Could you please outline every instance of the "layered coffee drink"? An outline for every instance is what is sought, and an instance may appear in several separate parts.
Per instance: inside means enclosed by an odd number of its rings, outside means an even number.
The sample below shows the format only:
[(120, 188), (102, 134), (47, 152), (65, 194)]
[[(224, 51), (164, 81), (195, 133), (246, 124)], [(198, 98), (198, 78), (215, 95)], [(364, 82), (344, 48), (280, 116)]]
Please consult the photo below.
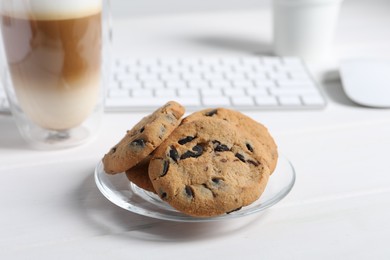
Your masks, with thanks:
[(6, 57), (11, 78), (19, 106), (31, 121), (43, 128), (58, 131), (62, 131), (74, 128), (82, 123), (94, 109), (99, 95), (101, 80), (102, 46), (102, 9), (101, 0), (69, 0), (65, 1), (45, 0), (32, 0), (28, 1), (13, 1), (12, 7), (2, 7), (1, 14), (1, 27)]

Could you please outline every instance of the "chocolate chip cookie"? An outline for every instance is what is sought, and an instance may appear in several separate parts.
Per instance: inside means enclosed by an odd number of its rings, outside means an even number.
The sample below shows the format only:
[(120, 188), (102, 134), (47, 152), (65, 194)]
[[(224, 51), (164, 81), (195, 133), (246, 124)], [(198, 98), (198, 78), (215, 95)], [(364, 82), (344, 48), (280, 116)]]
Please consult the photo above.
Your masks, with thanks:
[(150, 155), (144, 159), (139, 163), (135, 166), (127, 170), (126, 171), (126, 175), (129, 180), (139, 187), (147, 191), (151, 192), (156, 193), (150, 180), (148, 173), (148, 169), (151, 157)]
[(123, 172), (136, 165), (145, 158), (161, 144), (180, 123), (185, 110), (178, 102), (171, 101), (158, 109), (150, 115), (144, 118), (130, 130), (126, 134), (120, 142), (112, 148), (110, 150), (103, 158), (104, 169), (106, 173), (113, 174)]
[(241, 135), (240, 130), (232, 124), (219, 118), (206, 116), (185, 122), (175, 129), (172, 133), (155, 151), (149, 165), (149, 176), (155, 190), (161, 199), (167, 202), (176, 209), (188, 215), (200, 217), (209, 217), (232, 212), (257, 200), (264, 190), (270, 174), (268, 166), (263, 161), (261, 150), (258, 143), (250, 135)]
[(251, 143), (246, 144), (249, 150), (254, 149), (255, 143), (259, 143), (258, 148), (262, 150), (263, 156), (265, 160), (267, 165), (272, 173), (276, 167), (278, 156), (277, 146), (274, 140), (265, 126), (249, 117), (237, 111), (227, 109), (223, 108), (217, 108), (215, 109), (207, 109), (196, 112), (190, 115), (183, 119), (183, 124), (204, 117), (214, 118), (218, 118), (229, 122), (236, 126), (241, 131), (243, 135), (253, 136), (255, 138), (251, 138)]

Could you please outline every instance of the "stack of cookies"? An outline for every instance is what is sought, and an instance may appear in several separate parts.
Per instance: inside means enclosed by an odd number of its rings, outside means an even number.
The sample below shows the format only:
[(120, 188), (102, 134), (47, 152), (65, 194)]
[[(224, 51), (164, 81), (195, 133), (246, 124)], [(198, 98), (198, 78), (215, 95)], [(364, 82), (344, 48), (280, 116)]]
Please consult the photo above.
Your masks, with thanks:
[(115, 174), (125, 172), (129, 180), (141, 188), (155, 193), (175, 209), (188, 215), (199, 217), (211, 217), (235, 211), (254, 202), (260, 197), (266, 186), (269, 178), (276, 166), (278, 156), (276, 144), (266, 128), (261, 124), (239, 112), (222, 108), (201, 110), (182, 118), (186, 109), (176, 102), (171, 101), (142, 120), (126, 133), (125, 137), (106, 154), (103, 159), (104, 169), (107, 174)]

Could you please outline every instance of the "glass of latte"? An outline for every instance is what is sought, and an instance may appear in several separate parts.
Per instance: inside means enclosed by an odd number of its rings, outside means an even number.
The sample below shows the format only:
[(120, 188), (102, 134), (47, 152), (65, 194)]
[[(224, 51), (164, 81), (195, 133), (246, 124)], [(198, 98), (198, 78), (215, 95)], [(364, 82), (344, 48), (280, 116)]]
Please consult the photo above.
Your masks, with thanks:
[(108, 0), (0, 0), (1, 29), (0, 40), (1, 63), (0, 72), (1, 79), (6, 91), (12, 114), (22, 136), (31, 144), (36, 147), (49, 148), (63, 148), (78, 145), (92, 139), (97, 134), (103, 109), (103, 86), (108, 83), (109, 73), (110, 55), (109, 51), (110, 39)]

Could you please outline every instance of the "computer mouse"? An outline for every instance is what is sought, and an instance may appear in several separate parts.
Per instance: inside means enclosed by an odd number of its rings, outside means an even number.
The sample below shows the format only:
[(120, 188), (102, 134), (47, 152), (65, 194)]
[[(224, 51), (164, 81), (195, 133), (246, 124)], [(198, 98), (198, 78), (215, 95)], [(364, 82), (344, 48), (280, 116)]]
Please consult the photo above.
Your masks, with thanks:
[(351, 59), (349, 60), (344, 60), (340, 62), (340, 75), (343, 87), (346, 94), (350, 99), (356, 103), (364, 106), (382, 108), (390, 108), (390, 60), (366, 59)]

